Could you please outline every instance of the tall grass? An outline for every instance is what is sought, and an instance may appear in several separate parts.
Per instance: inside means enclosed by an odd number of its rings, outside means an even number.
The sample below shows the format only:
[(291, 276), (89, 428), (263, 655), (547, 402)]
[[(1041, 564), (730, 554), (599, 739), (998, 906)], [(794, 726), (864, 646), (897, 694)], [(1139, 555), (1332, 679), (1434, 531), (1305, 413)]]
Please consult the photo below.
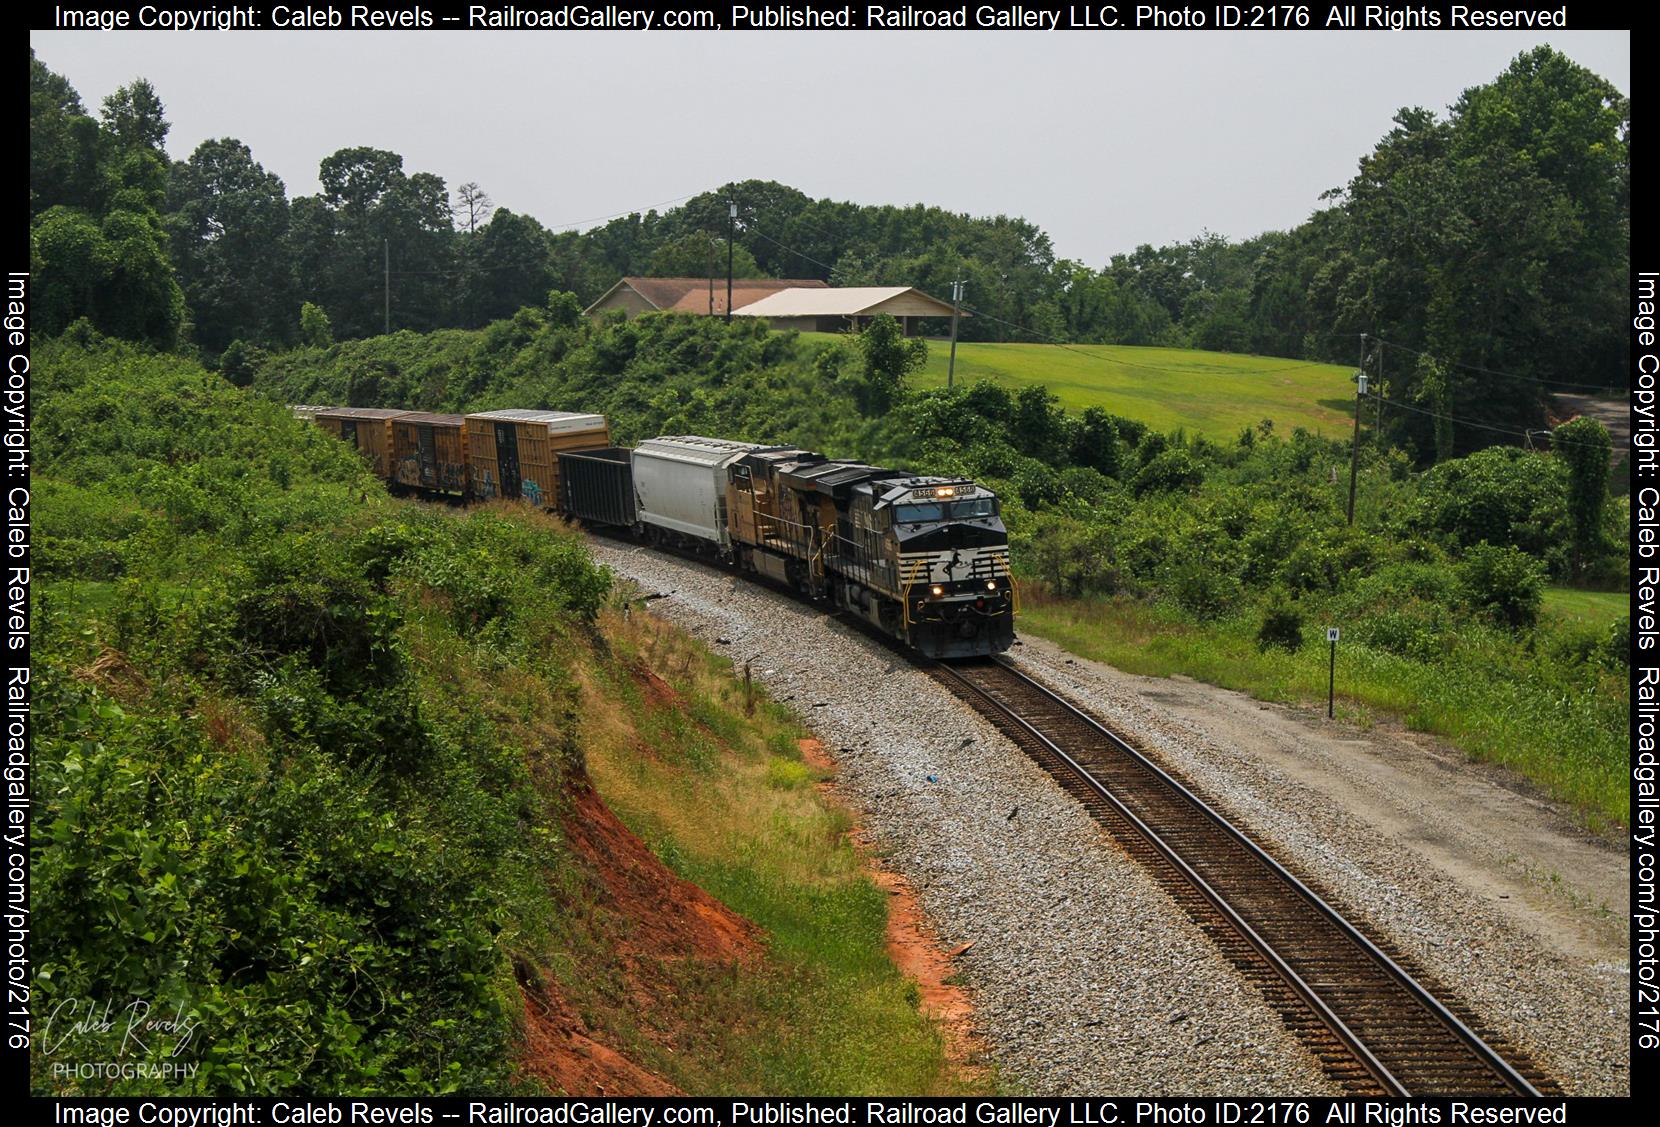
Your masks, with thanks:
[[(1583, 674), (1571, 676), (1541, 648), (1477, 630), (1465, 636), (1438, 662), (1417, 661), (1344, 640), (1338, 645), (1336, 690), (1340, 715), (1362, 722), (1383, 716), (1448, 740), (1472, 759), (1504, 765), (1574, 806), (1589, 824), (1601, 830), (1630, 824), (1625, 758), (1628, 733), (1628, 686), (1611, 671), (1588, 682)], [(1157, 676), (1183, 675), (1268, 700), (1290, 703), (1325, 702), (1329, 656), (1322, 629), (1305, 629), (1305, 644), (1295, 652), (1257, 646), (1254, 623), (1241, 618), (1201, 624), (1171, 608), (1127, 599), (1056, 599), (1034, 589), (1026, 594), (1019, 630), (1046, 638), (1075, 653), (1132, 673)]]
[[(751, 699), (729, 665), (650, 615), (609, 612), (600, 621), (613, 661), (597, 665), (584, 689), (584, 746), (589, 772), (609, 805), (670, 867), (764, 929), (769, 959), (764, 967), (696, 985), (695, 997), (685, 998), (708, 1039), (697, 1054), (670, 1057), (641, 1041), (637, 1053), (688, 1091), (747, 1094), (957, 1094), (976, 1090), (947, 1063), (941, 1033), (917, 1008), (917, 986), (897, 971), (886, 951), (887, 896), (871, 882), (847, 837), (850, 815), (818, 791), (821, 773), (803, 761), (796, 741), (806, 732), (758, 689)], [(647, 668), (662, 676), (661, 682), (644, 677)]]

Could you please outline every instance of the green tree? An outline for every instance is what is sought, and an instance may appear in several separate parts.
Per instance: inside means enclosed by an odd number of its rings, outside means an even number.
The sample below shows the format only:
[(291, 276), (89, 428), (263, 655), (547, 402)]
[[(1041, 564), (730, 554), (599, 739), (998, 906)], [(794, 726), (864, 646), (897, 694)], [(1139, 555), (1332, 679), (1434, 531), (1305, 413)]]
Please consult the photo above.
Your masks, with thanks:
[(1120, 447), (1118, 426), (1113, 417), (1100, 408), (1094, 406), (1085, 408), (1073, 438), (1071, 454), (1074, 463), (1090, 467), (1109, 477), (1118, 478), (1120, 471)]
[(291, 340), (294, 290), (289, 206), (282, 181), (256, 163), (247, 145), (233, 138), (204, 141), (185, 162), (174, 164), (170, 180), (168, 224), (172, 257), (193, 316), (197, 342), (212, 353), (224, 349), (233, 338), (270, 345)]
[(332, 327), (325, 310), (311, 302), (304, 302), (301, 307), (299, 321), (300, 343), (306, 347), (319, 348), (327, 347), (333, 343)]
[(29, 131), (30, 174), (30, 218), (52, 207), (62, 205), (92, 211), (99, 206), (102, 194), (99, 154), (100, 130), (97, 122), (86, 113), (79, 96), (67, 80), (48, 69), (30, 49), (30, 108)]
[(1560, 460), (1511, 447), (1492, 447), (1463, 458), (1442, 462), (1423, 476), (1417, 505), (1407, 519), (1408, 527), (1431, 534), (1450, 550), (1468, 549), (1481, 542), (1514, 547), (1546, 562), (1557, 575), (1566, 572), (1572, 530), (1567, 501), (1567, 471)]
[[(338, 335), (349, 338), (381, 333), (389, 300), (392, 327), (425, 330), (446, 323), (450, 310), (455, 246), (449, 195), (442, 179), (427, 173), (406, 174), (400, 155), (366, 146), (339, 150), (319, 163), (320, 196), (295, 200), (292, 215), (296, 265), (305, 298), (325, 307)], [(387, 260), (391, 274), (390, 295), (386, 286)]]
[(1015, 397), (1011, 432), (1011, 439), (1016, 448), (1028, 456), (1043, 461), (1053, 462), (1060, 458), (1066, 438), (1065, 416), (1058, 409), (1059, 399), (1042, 384), (1033, 384), (1021, 389)]
[(1599, 420), (1582, 416), (1557, 427), (1553, 433), (1552, 452), (1566, 464), (1568, 473), (1567, 491), (1568, 509), (1573, 529), (1572, 569), (1575, 576), (1580, 574), (1604, 552), (1602, 524), (1606, 504), (1612, 446), (1608, 432)]
[(165, 156), (165, 140), (170, 128), (165, 118), (165, 108), (154, 88), (146, 79), (140, 78), (119, 88), (104, 100), (101, 117), (106, 134), (118, 148), (147, 150)]
[(1537, 560), (1514, 548), (1482, 542), (1470, 549), (1457, 568), (1459, 588), (1466, 602), (1472, 607), (1498, 622), (1515, 630), (1531, 627), (1536, 623), (1543, 596), (1545, 571)]
[(92, 309), (94, 324), (102, 331), (124, 339), (146, 342), (166, 350), (174, 347), (185, 318), (186, 303), (167, 254), (167, 238), (159, 215), (148, 210), (112, 210), (101, 224), (110, 269), (96, 284)]
[(470, 317), (475, 324), (510, 316), (523, 307), (541, 305), (554, 282), (549, 264), (545, 229), (534, 219), (500, 208), (476, 235), (467, 238), (464, 254), (472, 269), (464, 300)]
[(219, 371), (226, 380), (237, 387), (247, 387), (252, 383), (258, 368), (265, 358), (264, 351), (239, 339), (230, 342), (219, 356)]
[(868, 415), (882, 415), (904, 396), (906, 377), (921, 368), (926, 361), (927, 344), (919, 338), (905, 338), (897, 320), (883, 313), (875, 317), (858, 337), (863, 359), (855, 395), (861, 410)]
[(1451, 403), (1447, 368), (1429, 356), (1423, 356), (1416, 362), (1414, 396), (1428, 413), (1418, 417), (1427, 420), (1433, 435), (1434, 461), (1443, 463), (1452, 457), (1454, 450), (1453, 423), (1448, 413)]
[(38, 217), (31, 228), (31, 269), (35, 284), (37, 325), (44, 336), (56, 336), (78, 318), (91, 315), (97, 284), (112, 270), (112, 254), (97, 223), (76, 207), (55, 206)]
[[(647, 274), (658, 277), (713, 277), (717, 279), (717, 290), (727, 271), (727, 242), (725, 238), (698, 232), (692, 232), (660, 245), (652, 255)], [(736, 242), (732, 248), (732, 273), (735, 278), (752, 278), (768, 276), (746, 247)], [(717, 299), (724, 303), (724, 290)]]
[(584, 306), (576, 295), (567, 291), (553, 290), (547, 294), (546, 306), (549, 326), (558, 330), (568, 330), (581, 323)]

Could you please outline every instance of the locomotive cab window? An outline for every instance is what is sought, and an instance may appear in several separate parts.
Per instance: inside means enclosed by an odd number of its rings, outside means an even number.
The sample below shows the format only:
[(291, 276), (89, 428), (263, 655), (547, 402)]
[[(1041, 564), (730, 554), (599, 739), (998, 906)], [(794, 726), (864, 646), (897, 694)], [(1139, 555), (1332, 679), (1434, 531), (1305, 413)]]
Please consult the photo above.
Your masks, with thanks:
[(904, 524), (983, 518), (998, 515), (998, 503), (995, 498), (987, 497), (953, 502), (896, 505), (895, 521)]
[(928, 504), (909, 504), (897, 506), (895, 520), (900, 523), (918, 523), (939, 521), (945, 519), (944, 506), (938, 503)]

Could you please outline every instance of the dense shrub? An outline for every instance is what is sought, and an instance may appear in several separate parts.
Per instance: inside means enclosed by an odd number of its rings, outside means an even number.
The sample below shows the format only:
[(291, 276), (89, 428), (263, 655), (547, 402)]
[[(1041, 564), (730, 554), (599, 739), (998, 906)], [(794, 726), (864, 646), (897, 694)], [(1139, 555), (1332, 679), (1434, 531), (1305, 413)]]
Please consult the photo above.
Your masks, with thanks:
[(1511, 447), (1492, 447), (1465, 458), (1442, 463), (1425, 475), (1411, 526), (1436, 535), (1447, 547), (1467, 549), (1482, 543), (1516, 548), (1544, 562), (1552, 575), (1567, 574), (1572, 531), (1567, 504), (1567, 472), (1560, 461)]
[(1133, 480), (1132, 489), (1137, 498), (1159, 493), (1190, 492), (1197, 490), (1204, 480), (1204, 471), (1200, 464), (1184, 449), (1172, 448), (1158, 454), (1140, 468)]
[(1514, 630), (1530, 627), (1536, 622), (1542, 601), (1545, 577), (1543, 566), (1527, 554), (1514, 548), (1482, 543), (1471, 549), (1457, 567), (1459, 590), (1466, 604)]
[(1227, 616), (1234, 609), (1242, 594), (1239, 582), (1232, 576), (1201, 561), (1189, 561), (1178, 565), (1174, 568), (1169, 588), (1177, 604), (1190, 613), (1202, 619), (1219, 619)]
[(1303, 641), (1303, 616), (1298, 609), (1282, 597), (1272, 601), (1266, 609), (1256, 636), (1259, 649), (1278, 648), (1293, 652), (1301, 648)]
[[(176, 1059), (199, 1067), (176, 1094), (504, 1091), (519, 1000), (511, 972), (513, 937), (548, 928), (548, 888), (561, 882), (552, 807), (558, 776), (530, 779), (576, 757), (565, 656), (604, 598), (610, 579), (559, 521), (506, 506), (461, 515), (395, 506), (348, 447), (186, 362), (121, 346), (58, 341), (37, 351), (43, 575), (74, 580), (42, 588), (43, 628), (37, 637), (32, 913), (53, 923), (36, 934), (36, 1000), (44, 1013), (78, 998), (140, 999), (198, 1032)], [(61, 1093), (144, 1093), (156, 1083), (140, 1075), (64, 1083), (37, 1065), (35, 1087)], [(121, 1026), (78, 1043), (86, 1059), (119, 1059)], [(158, 1038), (157, 1060), (177, 1042)]]

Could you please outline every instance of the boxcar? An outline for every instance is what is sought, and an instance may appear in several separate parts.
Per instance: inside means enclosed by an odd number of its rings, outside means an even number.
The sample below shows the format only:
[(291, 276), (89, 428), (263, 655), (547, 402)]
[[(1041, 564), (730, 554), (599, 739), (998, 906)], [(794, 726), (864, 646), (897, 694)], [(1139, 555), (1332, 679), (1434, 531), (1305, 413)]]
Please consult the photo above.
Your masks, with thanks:
[(473, 495), (482, 500), (497, 498), (520, 498), (543, 507), (554, 508), (560, 500), (559, 456), (562, 452), (609, 447), (610, 437), (605, 417), (595, 414), (512, 409), (467, 414), (466, 431)]
[(313, 421), (327, 432), (353, 445), (368, 461), (375, 475), (385, 481), (391, 481), (393, 468), (391, 421), (411, 413), (403, 410), (372, 408), (321, 408), (312, 412)]
[(462, 415), (419, 413), (404, 413), (390, 420), (392, 447), (392, 483), (403, 488), (461, 498), (469, 496), (469, 473), (465, 421)]

